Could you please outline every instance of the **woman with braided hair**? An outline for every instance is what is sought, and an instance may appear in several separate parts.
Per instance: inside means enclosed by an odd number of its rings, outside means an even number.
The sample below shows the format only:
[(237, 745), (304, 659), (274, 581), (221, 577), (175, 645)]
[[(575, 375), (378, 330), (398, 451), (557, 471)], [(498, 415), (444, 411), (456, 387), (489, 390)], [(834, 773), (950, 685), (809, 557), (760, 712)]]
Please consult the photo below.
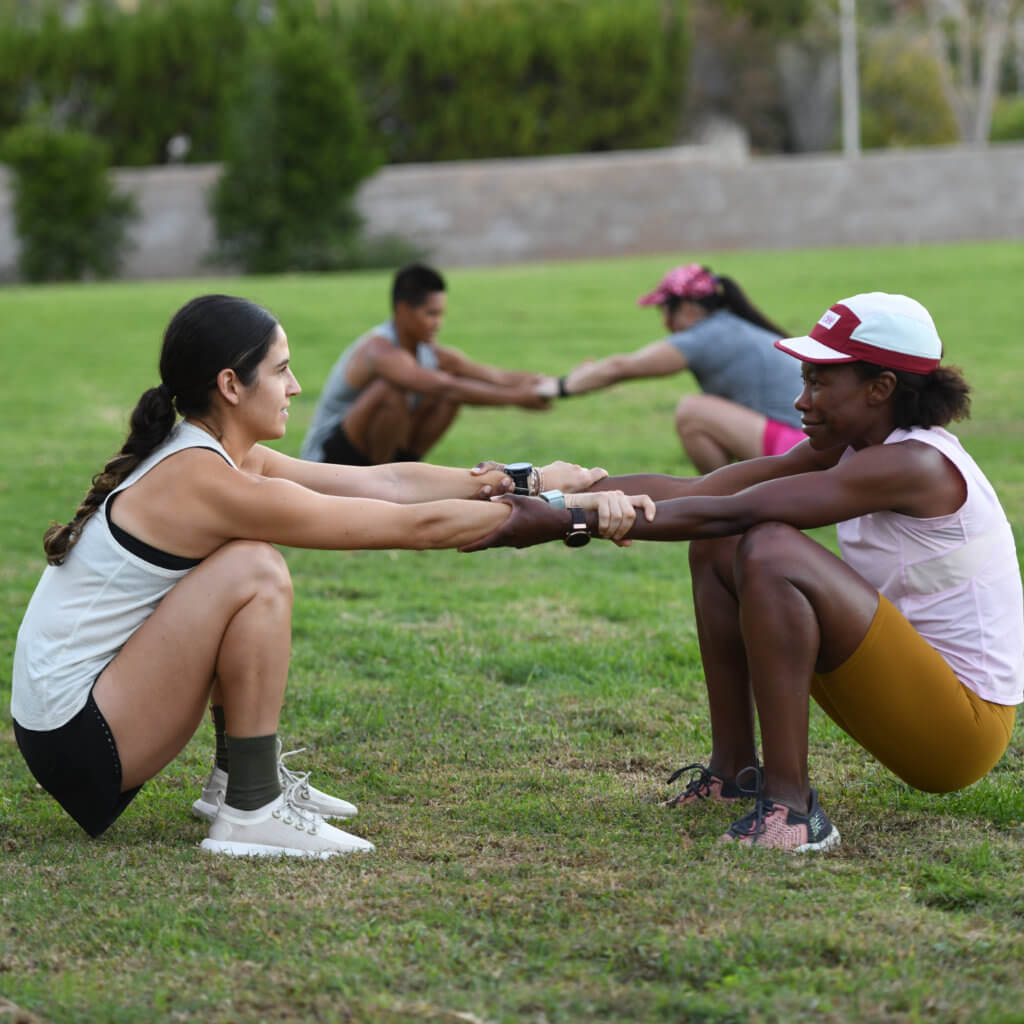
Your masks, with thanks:
[[(307, 777), (282, 766), (277, 732), (290, 655), (292, 587), (285, 561), (273, 544), (325, 549), (450, 548), (471, 542), (494, 530), (510, 512), (487, 501), (439, 500), (485, 496), (508, 486), (503, 468), (475, 471), (414, 464), (370, 467), (333, 466), (292, 459), (257, 442), (284, 435), (290, 402), (301, 390), (291, 368), (287, 336), (270, 312), (244, 299), (210, 294), (187, 303), (172, 319), (163, 338), (159, 385), (144, 392), (131, 416), (130, 432), (121, 449), (97, 476), (71, 522), (48, 529), (44, 542), (48, 562), (20, 626), (14, 660), (11, 708), (18, 745), (36, 779), (91, 836), (102, 834), (124, 810), (142, 786), (184, 749), (210, 704), (217, 733), (217, 764), (195, 810), (212, 821), (204, 849), (229, 854), (325, 856), (373, 849), (372, 843), (325, 823), (324, 817), (350, 817), (357, 808), (309, 785)], [(619, 538), (635, 517), (633, 501), (618, 493), (612, 496), (567, 494), (566, 504), (597, 510), (611, 538)], [(607, 474), (557, 462), (543, 471), (547, 486), (578, 491)]]
[(637, 299), (640, 306), (656, 305), (669, 335), (630, 353), (623, 353), (580, 364), (559, 380), (557, 393), (563, 397), (598, 390), (626, 380), (666, 376), (688, 370), (693, 373), (703, 393), (684, 396), (676, 406), (675, 425), (683, 449), (700, 474), (707, 473), (733, 461), (783, 453), (804, 438), (792, 402), (800, 390), (799, 367), (774, 348), (774, 341), (786, 333), (757, 309), (734, 280), (695, 263), (669, 269), (655, 289)]

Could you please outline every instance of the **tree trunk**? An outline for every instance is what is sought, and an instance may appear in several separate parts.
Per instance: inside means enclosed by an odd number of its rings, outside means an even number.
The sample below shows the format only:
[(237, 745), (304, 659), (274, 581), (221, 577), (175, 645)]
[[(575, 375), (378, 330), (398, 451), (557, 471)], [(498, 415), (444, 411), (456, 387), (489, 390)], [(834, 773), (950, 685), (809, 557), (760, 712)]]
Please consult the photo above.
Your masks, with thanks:
[[(930, 36), (939, 66), (944, 92), (957, 121), (961, 140), (968, 144), (985, 145), (988, 140), (998, 85), (1000, 63), (1009, 38), (1011, 0), (982, 0), (980, 14), (973, 15), (968, 0), (926, 0)], [(956, 61), (951, 55), (950, 38), (946, 25), (952, 19), (956, 42)]]

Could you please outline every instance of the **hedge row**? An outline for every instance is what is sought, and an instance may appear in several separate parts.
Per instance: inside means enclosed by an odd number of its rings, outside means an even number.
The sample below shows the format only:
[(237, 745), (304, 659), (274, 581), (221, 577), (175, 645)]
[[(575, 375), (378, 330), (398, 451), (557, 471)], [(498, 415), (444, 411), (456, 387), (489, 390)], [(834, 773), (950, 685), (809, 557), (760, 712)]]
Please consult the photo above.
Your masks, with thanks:
[(297, 32), (314, 29), (328, 41), (327, 51), (353, 78), (374, 149), (388, 162), (546, 154), (665, 145), (678, 136), (686, 75), (685, 0), (375, 0), (167, 0), (140, 4), (138, 13), (124, 13), (108, 0), (92, 0), (80, 21), (71, 25), (53, 13), (32, 20), (4, 19), (0, 26), (0, 135), (42, 107), (69, 127), (95, 134), (108, 143), (115, 165), (132, 166), (165, 162), (169, 140), (180, 135), (190, 139), (189, 162), (222, 160), (229, 98), (244, 75), (250, 38), (270, 19)]

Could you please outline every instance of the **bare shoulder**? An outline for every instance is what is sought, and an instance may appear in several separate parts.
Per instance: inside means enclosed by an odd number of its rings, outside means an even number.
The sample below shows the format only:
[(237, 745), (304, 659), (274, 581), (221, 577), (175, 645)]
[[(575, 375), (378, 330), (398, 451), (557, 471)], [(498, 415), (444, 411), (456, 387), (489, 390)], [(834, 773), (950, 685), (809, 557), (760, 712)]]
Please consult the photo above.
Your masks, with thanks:
[(937, 448), (922, 441), (909, 439), (888, 444), (867, 446), (838, 467), (841, 472), (856, 480), (860, 486), (873, 488), (880, 494), (889, 495), (885, 506), (896, 512), (917, 517), (934, 517), (954, 513), (966, 498), (966, 482), (957, 467)]

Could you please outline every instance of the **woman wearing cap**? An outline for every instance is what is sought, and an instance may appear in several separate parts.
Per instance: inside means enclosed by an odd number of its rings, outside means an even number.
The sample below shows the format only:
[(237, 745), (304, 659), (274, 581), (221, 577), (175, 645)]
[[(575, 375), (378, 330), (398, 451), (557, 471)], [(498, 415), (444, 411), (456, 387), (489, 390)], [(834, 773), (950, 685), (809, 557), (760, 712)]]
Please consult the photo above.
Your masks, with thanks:
[(638, 305), (657, 306), (669, 335), (632, 353), (618, 354), (577, 366), (559, 381), (559, 394), (564, 397), (594, 391), (625, 380), (663, 376), (691, 370), (703, 394), (683, 396), (676, 409), (675, 425), (685, 453), (700, 473), (706, 473), (737, 460), (782, 453), (804, 438), (792, 401), (800, 389), (799, 368), (772, 346), (784, 333), (751, 303), (740, 287), (729, 277), (713, 274), (708, 267), (692, 264), (673, 268), (666, 273), (655, 290), (638, 298)]
[[(646, 475), (612, 478), (597, 485), (642, 490), (659, 500), (653, 522), (638, 520), (626, 535), (634, 539), (688, 540), (698, 633), (709, 701), (713, 743), (708, 764), (689, 765), (690, 783), (669, 804), (686, 808), (704, 801), (734, 803), (754, 797), (754, 807), (731, 826), (723, 839), (795, 851), (824, 850), (839, 844), (839, 834), (821, 809), (808, 777), (808, 706), (810, 696), (847, 733), (905, 782), (924, 791), (944, 793), (970, 785), (991, 770), (1008, 745), (1023, 692), (1024, 605), (1013, 535), (998, 498), (982, 472), (945, 425), (969, 414), (968, 386), (957, 368), (940, 365), (942, 344), (925, 307), (904, 296), (870, 292), (833, 304), (808, 336), (777, 342), (777, 348), (802, 361), (803, 388), (796, 402), (808, 440), (781, 457), (737, 463), (696, 481)], [(480, 546), (534, 543), (555, 531), (536, 510), (518, 504), (512, 517)], [(841, 559), (800, 531), (836, 523)], [(763, 768), (757, 760), (754, 713), (760, 721)]]

